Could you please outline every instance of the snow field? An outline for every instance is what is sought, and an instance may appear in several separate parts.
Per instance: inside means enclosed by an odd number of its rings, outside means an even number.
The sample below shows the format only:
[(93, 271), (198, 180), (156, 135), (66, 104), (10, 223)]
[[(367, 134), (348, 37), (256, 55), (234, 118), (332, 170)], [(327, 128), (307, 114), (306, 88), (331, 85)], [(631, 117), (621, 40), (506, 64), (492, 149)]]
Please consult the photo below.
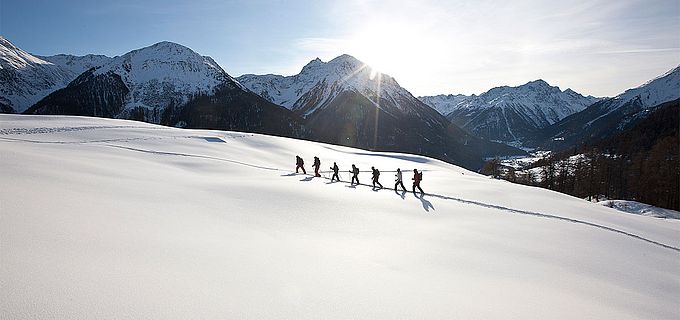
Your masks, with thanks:
[[(5, 187), (0, 195), (0, 318), (140, 318), (191, 319), (222, 318), (373, 319), (377, 318), (554, 319), (592, 318), (607, 319), (674, 319), (680, 316), (674, 297), (680, 296), (680, 224), (676, 221), (626, 214), (559, 193), (498, 181), (439, 161), (415, 155), (374, 152), (284, 138), (245, 133), (176, 129), (129, 121), (91, 118), (0, 115), (0, 176)], [(430, 194), (423, 197), (386, 190), (374, 191), (368, 186), (349, 187), (349, 183), (293, 174), (295, 154), (302, 156), (309, 174), (313, 156), (320, 156), (324, 172), (337, 160), (344, 182), (352, 162), (365, 172), (373, 165), (382, 170), (381, 183), (393, 187), (393, 170), (401, 166), (408, 189), (413, 167), (425, 170), (422, 188)], [(370, 172), (358, 175), (363, 184), (370, 183)]]

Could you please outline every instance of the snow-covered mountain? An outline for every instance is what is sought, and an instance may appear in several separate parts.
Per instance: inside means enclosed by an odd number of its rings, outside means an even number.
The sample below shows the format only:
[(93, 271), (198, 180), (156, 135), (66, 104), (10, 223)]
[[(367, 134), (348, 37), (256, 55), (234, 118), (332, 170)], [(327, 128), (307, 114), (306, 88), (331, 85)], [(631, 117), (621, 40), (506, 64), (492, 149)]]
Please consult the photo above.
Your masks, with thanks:
[[(64, 55), (48, 57), (58, 63), (76, 71), (85, 70), (69, 88), (89, 82), (109, 83), (108, 85), (94, 86), (95, 91), (109, 91), (116, 87), (127, 89), (109, 93), (108, 97), (116, 96), (121, 104), (104, 115), (125, 118), (135, 113), (144, 115), (144, 120), (160, 123), (163, 112), (169, 107), (178, 107), (187, 103), (191, 98), (203, 94), (209, 95), (214, 94), (217, 87), (223, 85), (239, 86), (223, 69), (209, 57), (202, 56), (188, 48), (171, 42), (162, 42), (112, 58), (92, 55), (83, 57), (76, 57)], [(40, 113), (49, 107), (49, 102), (33, 107), (30, 111)], [(106, 97), (102, 97), (102, 102), (107, 105)], [(90, 66), (98, 67), (92, 71)], [(99, 66), (100, 62), (107, 62)]]
[(632, 126), (647, 115), (651, 109), (669, 101), (680, 99), (680, 66), (677, 66), (664, 74), (645, 83), (638, 87), (626, 91), (612, 98), (605, 99), (594, 104), (582, 111), (566, 118), (543, 130), (537, 135), (536, 143), (555, 148), (563, 148), (587, 142), (592, 142), (612, 135)]
[(92, 68), (99, 67), (109, 63), (113, 58), (103, 55), (98, 55), (90, 54), (82, 56), (78, 56), (65, 54), (57, 54), (59, 55), (45, 56), (37, 56), (39, 58), (59, 66), (71, 72), (74, 76), (73, 78)]
[(572, 114), (579, 112), (600, 99), (590, 96), (584, 96), (570, 89), (562, 90), (542, 80), (536, 80), (517, 87), (502, 86), (494, 88), (478, 96), (446, 95), (419, 97), (421, 100), (443, 113), (453, 122), (487, 139), (513, 143), (522, 142), (539, 129), (546, 127)]
[(8, 40), (0, 35), (0, 111), (9, 113), (22, 112), (44, 97), (56, 90), (64, 87), (76, 77), (71, 71), (32, 55), (14, 45)]
[[(679, 319), (680, 273), (680, 221), (628, 214), (553, 191), (496, 180), (431, 158), (410, 154), (371, 151), (250, 133), (168, 128), (134, 121), (80, 117), (0, 115), (1, 239), (0, 262), (0, 318), (13, 319), (418, 319)], [(424, 170), (424, 196), (370, 187), (370, 166), (383, 170), (380, 180), (388, 188), (397, 167), (409, 182), (414, 168)], [(322, 169), (338, 162), (342, 183), (294, 173), (293, 159), (297, 153), (309, 161), (319, 155)], [(346, 171), (354, 163), (360, 168), (360, 185), (350, 186)]]
[(33, 114), (71, 114), (143, 120), (149, 122), (176, 126), (203, 127), (258, 131), (263, 130), (267, 133), (289, 135), (299, 128), (298, 122), (288, 110), (270, 103), (247, 90), (221, 68), (212, 58), (201, 55), (184, 46), (170, 42), (161, 42), (111, 59), (101, 56), (87, 56), (83, 57), (57, 56), (50, 58), (77, 71), (104, 61), (108, 62), (96, 68), (87, 70), (70, 83), (68, 87), (51, 94), (25, 112)]
[(385, 110), (396, 108), (402, 111), (409, 105), (418, 104), (417, 99), (397, 83), (395, 79), (388, 75), (376, 72), (368, 65), (349, 55), (345, 54), (337, 57), (328, 62), (324, 62), (317, 58), (313, 60), (303, 67), (300, 73), (294, 76), (266, 75), (261, 76), (249, 74), (238, 77), (238, 80), (252, 91), (269, 100), (292, 110), (300, 111), (307, 116), (332, 104), (335, 99), (344, 92), (356, 92)]
[(484, 155), (516, 154), (521, 151), (484, 141), (470, 135), (451, 123), (436, 111), (423, 103), (402, 87), (391, 76), (377, 72), (364, 63), (349, 55), (342, 55), (326, 63), (316, 58), (304, 66), (299, 74), (291, 76), (249, 74), (238, 77), (239, 82), (264, 98), (290, 109), (304, 117), (319, 141), (369, 149), (413, 152), (427, 155), (469, 166), (478, 166)]
[(457, 109), (459, 104), (466, 101), (472, 97), (461, 94), (439, 94), (441, 95), (429, 96), (420, 96), (418, 97), (421, 101), (430, 106), (436, 110), (440, 113), (445, 116)]

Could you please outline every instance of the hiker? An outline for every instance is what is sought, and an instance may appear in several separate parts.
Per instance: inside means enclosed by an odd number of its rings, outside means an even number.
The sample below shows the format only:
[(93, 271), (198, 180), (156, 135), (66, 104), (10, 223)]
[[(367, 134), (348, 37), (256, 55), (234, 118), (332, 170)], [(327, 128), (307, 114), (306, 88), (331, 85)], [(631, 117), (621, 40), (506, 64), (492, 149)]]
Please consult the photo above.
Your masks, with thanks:
[(420, 186), (420, 182), (422, 181), (422, 172), (418, 172), (416, 168), (412, 171), (414, 172), (414, 177), (412, 178), (413, 182), (413, 192), (415, 196), (416, 190), (415, 192), (416, 188), (417, 187), (421, 193), (421, 195), (424, 195), (424, 192)]
[(299, 169), (302, 169), (304, 175), (305, 173), (306, 175), (306, 171), (304, 168), (304, 163), (303, 159), (300, 156), (296, 156), (296, 173), (299, 173)]
[(380, 173), (379, 170), (373, 167), (371, 167), (372, 171), (372, 177), (373, 187), (375, 188), (377, 183), (380, 187), (381, 190), (383, 188), (382, 184), (379, 181), (378, 182)]
[(315, 170), (315, 177), (319, 177), (321, 176), (319, 172), (320, 166), (320, 160), (319, 158), (315, 156), (314, 159), (313, 166)]
[(358, 178), (359, 170), (353, 163), (352, 166), (352, 170), (348, 171), (352, 174), (351, 182), (352, 186), (354, 183), (355, 180), (357, 185), (360, 184)]
[(331, 177), (331, 182), (335, 181), (333, 180), (336, 179), (338, 180), (336, 181), (340, 181), (338, 173), (339, 171), (339, 167), (338, 167), (336, 162), (334, 162), (334, 166), (329, 168), (333, 171), (332, 179)]
[(400, 185), (402, 187), (403, 191), (406, 191), (406, 189), (403, 183), (402, 178), (402, 173), (400, 169), (401, 168), (397, 168), (397, 171), (395, 175), (395, 181), (396, 181), (394, 189), (395, 189), (395, 193), (397, 191), (397, 187)]

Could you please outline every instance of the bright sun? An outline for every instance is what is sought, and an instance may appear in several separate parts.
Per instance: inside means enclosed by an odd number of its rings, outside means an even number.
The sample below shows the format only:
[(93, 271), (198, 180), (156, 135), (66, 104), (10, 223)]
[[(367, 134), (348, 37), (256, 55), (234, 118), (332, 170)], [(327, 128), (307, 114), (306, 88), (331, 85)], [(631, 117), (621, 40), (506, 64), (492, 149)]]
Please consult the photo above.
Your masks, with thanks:
[(429, 35), (420, 33), (414, 28), (392, 22), (393, 23), (376, 23), (367, 25), (349, 38), (345, 50), (373, 68), (372, 77), (377, 72), (388, 74), (397, 78), (405, 78), (410, 77), (428, 67), (433, 59), (429, 59), (436, 48), (435, 43)]

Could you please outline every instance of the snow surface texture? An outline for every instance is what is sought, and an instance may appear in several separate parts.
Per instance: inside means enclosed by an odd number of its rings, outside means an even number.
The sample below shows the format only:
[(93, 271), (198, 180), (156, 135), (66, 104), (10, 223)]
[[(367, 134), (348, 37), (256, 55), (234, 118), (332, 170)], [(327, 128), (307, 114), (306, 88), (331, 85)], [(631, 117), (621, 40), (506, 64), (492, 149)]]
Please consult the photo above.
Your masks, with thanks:
[(605, 200), (597, 202), (597, 204), (616, 209), (624, 212), (641, 215), (660, 218), (676, 219), (680, 219), (680, 212), (674, 210), (656, 207), (651, 205), (638, 202), (634, 201), (622, 200)]
[(0, 103), (9, 106), (16, 112), (22, 112), (50, 93), (56, 90), (64, 87), (77, 76), (67, 70), (47, 61), (41, 59), (30, 54), (15, 46), (0, 35)]
[(308, 63), (299, 74), (293, 76), (245, 74), (237, 78), (239, 82), (252, 91), (271, 102), (285, 107), (292, 110), (302, 109), (306, 116), (325, 106), (341, 93), (347, 91), (354, 91), (364, 96), (370, 101), (376, 103), (378, 98), (389, 101), (391, 105), (398, 107), (405, 105), (402, 101), (416, 101), (417, 99), (397, 83), (395, 79), (388, 75), (377, 72), (367, 65), (353, 57), (345, 54), (337, 57), (328, 62), (324, 62), (317, 58)]
[[(130, 121), (79, 117), (0, 115), (0, 175), (5, 187), (0, 195), (0, 310), (2, 319), (154, 318), (161, 319), (457, 319), (680, 319), (677, 298), (680, 292), (680, 221), (626, 214), (559, 193), (493, 179), (423, 156), (373, 152), (306, 141), (246, 133), (177, 129)], [(296, 153), (302, 155), (310, 171), (312, 156), (320, 156), (323, 169), (337, 161), (345, 182), (352, 162), (361, 169), (360, 180), (367, 184), (372, 164), (383, 171), (381, 182), (390, 187), (394, 169), (401, 167), (408, 186), (413, 168), (424, 170), (423, 197), (337, 182), (292, 173)]]
[(574, 113), (581, 111), (600, 99), (590, 96), (584, 96), (570, 89), (562, 90), (540, 79), (515, 87), (504, 86), (493, 88), (479, 96), (449, 95), (425, 96), (418, 98), (444, 115), (448, 115), (455, 111), (462, 110), (472, 113), (491, 108), (512, 108), (524, 117), (531, 120), (537, 129), (554, 123)]

